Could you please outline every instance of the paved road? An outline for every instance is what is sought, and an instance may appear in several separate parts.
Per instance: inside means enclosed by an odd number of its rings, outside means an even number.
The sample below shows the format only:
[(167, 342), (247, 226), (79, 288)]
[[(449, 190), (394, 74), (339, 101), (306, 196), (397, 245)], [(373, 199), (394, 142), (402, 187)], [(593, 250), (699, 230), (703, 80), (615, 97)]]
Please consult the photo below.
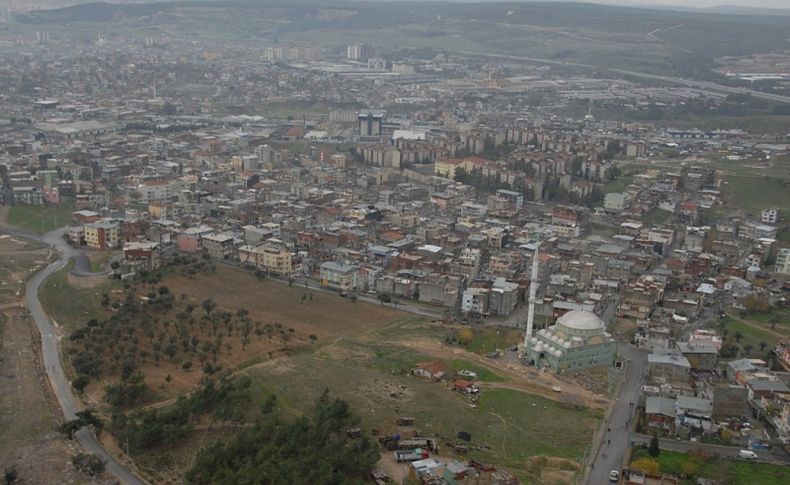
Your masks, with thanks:
[(596, 485), (608, 483), (609, 471), (614, 470), (620, 470), (631, 440), (630, 424), (639, 395), (642, 384), (647, 363), (647, 352), (627, 344), (619, 343), (618, 348), (618, 353), (621, 359), (626, 361), (625, 377), (618, 398), (613, 404), (609, 420), (602, 425), (608, 428), (606, 432), (600, 434), (600, 441), (591, 459), (592, 467), (586, 483), (592, 485)]
[[(53, 391), (66, 420), (74, 419), (76, 412), (80, 410), (80, 406), (71, 391), (70, 383), (63, 370), (59, 348), (59, 337), (51, 320), (44, 310), (38, 297), (38, 292), (41, 285), (49, 276), (66, 266), (73, 257), (78, 256), (81, 252), (69, 246), (63, 239), (63, 229), (53, 231), (42, 236), (33, 236), (19, 231), (2, 228), (1, 232), (41, 242), (54, 247), (60, 253), (60, 259), (50, 264), (31, 278), (28, 282), (25, 299), (27, 307), (37, 326), (41, 335), (43, 364)], [(87, 452), (99, 455), (107, 464), (107, 471), (123, 483), (129, 485), (142, 485), (146, 482), (141, 480), (108, 453), (89, 430), (83, 428), (75, 434), (77, 440)], [(89, 264), (86, 272), (84, 265), (77, 269), (76, 273), (89, 273)], [(83, 257), (87, 260), (83, 252)]]
[[(659, 445), (660, 449), (685, 453), (694, 450), (702, 449), (707, 453), (724, 457), (737, 458), (740, 448), (731, 446), (717, 445), (713, 444), (674, 440), (670, 439), (659, 439)], [(788, 456), (780, 452), (775, 453), (768, 450), (754, 452), (759, 456), (757, 461), (771, 463), (786, 465), (788, 464)], [(637, 444), (648, 444), (653, 437), (645, 435), (632, 434), (632, 440)]]

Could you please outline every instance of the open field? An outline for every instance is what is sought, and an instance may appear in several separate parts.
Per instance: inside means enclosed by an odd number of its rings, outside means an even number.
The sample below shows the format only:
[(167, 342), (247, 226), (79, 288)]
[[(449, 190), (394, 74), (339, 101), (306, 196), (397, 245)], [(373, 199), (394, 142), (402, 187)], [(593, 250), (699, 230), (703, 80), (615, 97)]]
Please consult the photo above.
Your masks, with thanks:
[(725, 158), (715, 158), (711, 165), (715, 168), (724, 172), (729, 175), (754, 176), (766, 176), (786, 179), (790, 178), (790, 157), (778, 155), (770, 159), (761, 158), (757, 159), (733, 160), (729, 160)]
[(47, 249), (35, 249), (37, 245), (29, 245), (21, 241), (10, 238), (0, 239), (0, 244), (7, 249), (0, 251), (0, 301), (17, 301), (24, 294), (27, 277), (38, 268), (46, 264), (49, 253)]
[[(177, 396), (193, 390), (206, 373), (199, 368), (204, 361), (222, 366), (222, 373), (243, 374), (253, 378), (253, 410), (271, 394), (276, 394), (278, 408), (292, 417), (305, 412), (324, 388), (348, 402), (361, 417), (365, 431), (395, 432), (394, 417), (401, 415), (415, 416), (420, 433), (440, 439), (440, 445), (465, 430), (473, 435), (470, 456), (505, 467), (530, 481), (540, 481), (543, 473), (559, 473), (572, 480), (602, 411), (568, 403), (585, 403), (585, 391), (552, 376), (544, 376), (501, 359), (488, 359), (482, 355), (497, 349), (507, 349), (521, 340), (519, 329), (475, 328), (465, 347), (443, 345), (443, 338), (469, 327), (444, 324), (379, 305), (351, 301), (332, 293), (301, 288), (270, 280), (260, 281), (247, 272), (221, 265), (212, 273), (201, 273), (191, 278), (166, 269), (161, 283), (132, 282), (128, 290), (143, 303), (143, 313), (135, 313), (130, 326), (117, 326), (116, 341), (90, 347), (103, 356), (101, 376), (92, 378), (84, 393), (86, 401), (104, 410), (103, 388), (119, 380), (108, 345), (125, 354), (132, 345), (134, 357), (148, 387), (139, 404), (168, 405)], [(120, 312), (104, 308), (101, 294), (106, 291), (113, 303), (129, 298), (115, 281), (93, 289), (72, 288), (66, 280), (66, 268), (49, 279), (42, 287), (42, 299), (55, 318), (69, 329), (81, 328), (88, 319), (124, 318)], [(463, 368), (477, 373), (483, 392), (476, 406), (469, 398), (450, 390), (446, 382), (437, 383), (411, 376), (408, 371), (419, 361), (442, 360), (451, 374)], [(172, 477), (185, 470), (200, 444), (215, 439), (200, 425), (190, 435), (190, 442), (180, 444), (162, 454), (140, 455), (141, 464), (158, 478)], [(283, 335), (293, 336), (287, 341), (276, 332), (256, 332), (245, 345), (238, 344), (244, 319), (237, 314), (238, 309), (246, 309), (257, 330), (276, 325)], [(163, 345), (175, 338), (174, 357), (154, 358), (156, 338)], [(155, 301), (145, 302), (157, 295), (172, 295), (171, 305), (165, 308)], [(199, 342), (197, 346), (181, 345), (184, 330)], [(201, 303), (209, 298), (216, 304), (210, 317)], [(82, 351), (84, 339), (66, 343), (76, 351)], [(550, 389), (560, 383), (566, 391), (559, 394)], [(571, 461), (548, 461), (535, 456), (547, 456)], [(182, 363), (195, 360), (194, 369), (183, 368)], [(204, 346), (219, 340), (213, 351)]]
[[(724, 320), (725, 327), (728, 331), (725, 341), (728, 344), (739, 345), (745, 352), (747, 348), (751, 349), (749, 356), (754, 357), (765, 358), (767, 352), (771, 350), (775, 344), (778, 338), (784, 335), (790, 335), (780, 331), (779, 327), (775, 330), (770, 329), (769, 325), (764, 325), (750, 321), (734, 315), (728, 315)], [(739, 343), (735, 338), (738, 333), (742, 336)], [(765, 350), (760, 349), (761, 343), (765, 344)]]
[(471, 371), (477, 374), (477, 379), (483, 382), (504, 382), (506, 380), (490, 370), (462, 359), (454, 359), (451, 364), (451, 368), (456, 371), (464, 370)]
[(746, 317), (748, 321), (759, 325), (765, 329), (790, 336), (790, 308), (778, 308), (766, 313), (759, 313), (751, 314)]
[(523, 338), (524, 332), (517, 329), (492, 327), (474, 328), (474, 336), (465, 348), (472, 352), (482, 354), (499, 350), (505, 350), (519, 344)]
[[(252, 319), (280, 323), (285, 327), (294, 329), (300, 333), (317, 335), (320, 341), (331, 338), (340, 338), (371, 330), (411, 316), (404, 312), (381, 306), (359, 302), (355, 303), (336, 294), (312, 291), (301, 288), (296, 284), (291, 288), (279, 282), (266, 280), (260, 281), (244, 271), (220, 265), (215, 273), (194, 278), (175, 276), (164, 281), (175, 295), (186, 293), (191, 300), (199, 302), (210, 297), (218, 304), (218, 308), (234, 311), (240, 307), (249, 310)], [(302, 294), (312, 294), (312, 298), (302, 302)]]
[(784, 213), (790, 212), (790, 199), (787, 195), (790, 188), (790, 180), (769, 176), (746, 176), (734, 175), (726, 177), (723, 187), (723, 195), (736, 207), (751, 215), (758, 215), (762, 209), (770, 207), (777, 207)]
[[(467, 348), (442, 344), (444, 337), (465, 327), (449, 326), (379, 305), (351, 301), (336, 294), (301, 288), (270, 280), (260, 281), (244, 271), (220, 265), (214, 273), (203, 273), (193, 277), (172, 274), (150, 286), (137, 280), (129, 289), (138, 297), (159, 293), (163, 285), (174, 298), (171, 309), (157, 306), (134, 317), (134, 332), (120, 331), (116, 349), (134, 347), (137, 361), (148, 388), (140, 404), (167, 406), (175, 397), (195, 389), (202, 376), (198, 356), (222, 366), (222, 372), (252, 377), (252, 410), (272, 394), (277, 395), (277, 407), (287, 416), (302, 415), (324, 389), (348, 402), (361, 419), (365, 432), (376, 429), (384, 433), (397, 431), (393, 418), (402, 415), (414, 416), (421, 434), (438, 438), (444, 454), (450, 452), (444, 441), (454, 441), (459, 430), (472, 433), (470, 456), (509, 469), (528, 481), (541, 481), (544, 473), (558, 473), (568, 480), (573, 479), (602, 411), (574, 404), (586, 402), (585, 391), (569, 381), (543, 375), (502, 359), (488, 359), (481, 354), (518, 343), (521, 331), (491, 328), (477, 329)], [(79, 327), (93, 311), (100, 319), (120, 314), (101, 307), (101, 289), (75, 289), (68, 287), (62, 271), (46, 282), (47, 305), (56, 307), (57, 319), (75, 318)], [(200, 303), (210, 297), (217, 305), (212, 314), (236, 313), (241, 307), (249, 311), (249, 320), (269, 325), (278, 324), (284, 334), (292, 330), (290, 342), (263, 333), (252, 336), (246, 347), (239, 345), (239, 330), (225, 336), (214, 357), (202, 345), (215, 340), (207, 313)], [(196, 425), (187, 441), (159, 453), (143, 454), (138, 457), (143, 467), (165, 482), (185, 470), (198, 447), (215, 439), (209, 423)], [(434, 382), (409, 375), (409, 371), (418, 361), (443, 360), (452, 378), (455, 370), (466, 369), (476, 372), (483, 392), (478, 403), (450, 389), (447, 382)], [(201, 342), (194, 350), (182, 349), (179, 336), (174, 360), (165, 356), (154, 362), (150, 338), (135, 329), (148, 327), (153, 319), (172, 322), (157, 329), (164, 344), (180, 327)], [(106, 372), (113, 360), (105, 359), (102, 374), (88, 385), (84, 399), (102, 408), (103, 386), (119, 381), (116, 371)], [(194, 304), (194, 323), (186, 324), (190, 316), (178, 317)], [(110, 292), (112, 302), (124, 299), (123, 291)], [(195, 368), (186, 371), (181, 364), (194, 359)], [(563, 385), (564, 393), (551, 392), (552, 385)], [(68, 344), (81, 350), (83, 339)], [(244, 321), (233, 315), (231, 327)], [(74, 291), (85, 292), (84, 297), (74, 298)]]
[[(125, 300), (127, 292), (118, 281), (109, 280), (93, 288), (75, 288), (67, 279), (68, 267), (56, 273), (43, 284), (40, 291), (42, 303), (58, 324), (65, 328), (67, 337), (93, 319), (112, 322), (97, 331), (104, 344), (87, 352), (82, 340), (64, 339), (67, 361), (76, 362), (83, 355), (91, 355), (97, 349), (101, 364), (85, 391), (85, 399), (95, 405), (102, 405), (105, 386), (119, 381), (116, 357), (128, 352), (145, 377), (147, 390), (140, 403), (151, 403), (167, 400), (194, 389), (205, 374), (205, 364), (209, 363), (227, 373), (276, 356), (374, 330), (409, 317), (406, 313), (380, 306), (361, 302), (354, 303), (335, 294), (315, 292), (302, 303), (305, 291), (272, 281), (260, 281), (245, 271), (222, 266), (214, 273), (201, 273), (194, 277), (173, 276), (171, 268), (163, 268), (164, 280), (152, 286), (136, 281), (128, 289), (142, 305), (143, 312), (135, 313), (133, 320), (112, 308)], [(164, 287), (173, 300), (169, 307), (152, 307), (146, 302)], [(201, 304), (209, 298), (216, 304), (210, 319)], [(242, 318), (236, 313), (242, 308), (250, 314)], [(249, 325), (245, 338), (242, 328)]]
[[(679, 475), (693, 470), (692, 476), (718, 480), (722, 480), (726, 483), (734, 485), (769, 485), (787, 482), (790, 477), (790, 470), (784, 466), (750, 462), (741, 460), (710, 457), (696, 453), (681, 453), (662, 450), (657, 459), (662, 472)], [(697, 481), (688, 479), (680, 482), (684, 484), (693, 484)]]
[(68, 282), (67, 276), (72, 264), (70, 264), (55, 273), (42, 284), (39, 295), (42, 305), (47, 312), (58, 324), (69, 330), (83, 326), (88, 320), (105, 318), (108, 314), (107, 310), (101, 306), (102, 292), (111, 291), (120, 288), (119, 282), (110, 280), (94, 288), (79, 288), (72, 285)]
[(624, 175), (626, 174), (620, 176), (615, 179), (610, 181), (603, 185), (602, 189), (604, 193), (615, 193), (624, 192), (626, 188), (633, 180), (633, 175)]
[(42, 234), (67, 224), (71, 221), (71, 215), (73, 208), (73, 199), (69, 198), (64, 198), (60, 205), (52, 206), (37, 206), (17, 205), (10, 207), (7, 216), (7, 224), (18, 227), (35, 233)]
[(43, 244), (37, 242), (29, 241), (13, 237), (12, 236), (3, 234), (4, 235), (0, 235), (0, 255), (4, 255), (6, 253), (13, 253), (8, 255), (19, 254), (23, 251), (36, 251), (44, 248)]
[[(506, 380), (492, 373), (481, 372), (487, 379), (482, 379), (483, 391), (477, 407), (467, 398), (450, 390), (447, 385), (408, 375), (408, 369), (427, 356), (400, 349), (397, 345), (366, 341), (350, 340), (312, 354), (301, 354), (260, 364), (245, 371), (262, 388), (277, 394), (278, 400), (284, 407), (303, 412), (325, 388), (349, 402), (361, 416), (364, 430), (376, 429), (383, 433), (396, 433), (395, 417), (404, 415), (414, 417), (421, 435), (438, 437), (442, 445), (446, 439), (454, 441), (458, 431), (466, 431), (472, 434), (471, 447), (482, 446), (469, 452), (470, 457), (504, 466), (526, 479), (535, 479), (540, 470), (530, 468), (530, 457), (541, 455), (580, 460), (586, 446), (591, 439), (598, 412), (574, 409), (544, 398), (507, 388), (486, 388), (486, 380), (498, 383)], [(451, 363), (465, 368), (474, 367), (460, 360)], [(452, 452), (445, 448), (444, 455)]]

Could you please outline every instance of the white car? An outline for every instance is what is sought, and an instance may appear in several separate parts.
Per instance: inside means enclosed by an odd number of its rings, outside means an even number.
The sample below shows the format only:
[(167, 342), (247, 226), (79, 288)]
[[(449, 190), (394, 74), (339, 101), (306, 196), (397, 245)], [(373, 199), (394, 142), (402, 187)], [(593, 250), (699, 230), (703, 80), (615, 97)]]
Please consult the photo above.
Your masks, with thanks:
[(614, 483), (618, 482), (620, 474), (619, 473), (617, 470), (611, 470), (609, 476), (609, 481)]
[(754, 452), (750, 450), (739, 450), (738, 457), (742, 459), (751, 460), (756, 460), (758, 455)]

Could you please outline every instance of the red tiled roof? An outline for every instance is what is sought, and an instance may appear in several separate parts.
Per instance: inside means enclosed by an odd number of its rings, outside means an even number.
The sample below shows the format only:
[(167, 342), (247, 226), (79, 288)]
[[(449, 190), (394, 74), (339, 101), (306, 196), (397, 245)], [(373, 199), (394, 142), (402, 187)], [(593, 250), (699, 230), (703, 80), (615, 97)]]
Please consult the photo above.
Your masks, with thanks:
[(417, 363), (415, 367), (419, 369), (425, 370), (431, 374), (436, 374), (445, 371), (446, 367), (442, 362), (438, 361), (433, 361), (429, 362), (423, 362)]

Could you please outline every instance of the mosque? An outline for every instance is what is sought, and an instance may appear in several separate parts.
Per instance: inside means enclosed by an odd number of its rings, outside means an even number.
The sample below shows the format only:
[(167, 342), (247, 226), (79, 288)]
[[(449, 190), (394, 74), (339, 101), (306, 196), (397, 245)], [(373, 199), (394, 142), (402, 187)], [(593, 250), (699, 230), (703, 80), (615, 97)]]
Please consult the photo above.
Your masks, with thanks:
[(542, 369), (550, 370), (557, 373), (570, 372), (596, 367), (607, 367), (611, 365), (616, 353), (616, 343), (610, 334), (606, 332), (604, 322), (592, 312), (575, 310), (565, 314), (558, 319), (555, 325), (539, 331), (525, 341), (524, 357), (526, 364)]

